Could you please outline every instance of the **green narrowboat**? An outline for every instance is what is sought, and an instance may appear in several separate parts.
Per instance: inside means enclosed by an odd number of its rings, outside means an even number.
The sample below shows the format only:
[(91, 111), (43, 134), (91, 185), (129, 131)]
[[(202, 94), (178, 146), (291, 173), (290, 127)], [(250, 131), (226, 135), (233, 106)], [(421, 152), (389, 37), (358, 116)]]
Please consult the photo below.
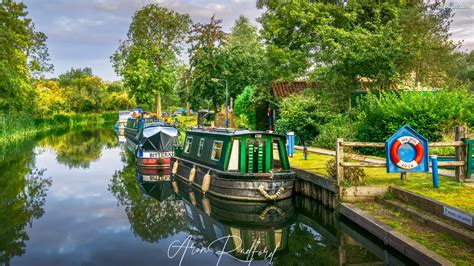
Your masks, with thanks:
[(205, 193), (209, 193), (220, 197), (237, 200), (260, 201), (272, 201), (287, 198), (292, 195), (295, 173), (290, 167), (285, 147), (285, 137), (271, 132), (259, 131), (196, 128), (187, 131), (184, 145), (176, 149), (175, 156), (171, 157), (172, 176), (185, 180)]
[(234, 257), (247, 262), (253, 260), (270, 259), (273, 255), (278, 256), (288, 251), (288, 241), (291, 223), (292, 225), (296, 217), (292, 199), (289, 198), (275, 202), (251, 202), (237, 201), (215, 197), (211, 195), (202, 195), (196, 187), (190, 186), (182, 179), (172, 180), (172, 187), (175, 195), (183, 200), (185, 212), (189, 222), (205, 238), (200, 238), (212, 249), (229, 252)]

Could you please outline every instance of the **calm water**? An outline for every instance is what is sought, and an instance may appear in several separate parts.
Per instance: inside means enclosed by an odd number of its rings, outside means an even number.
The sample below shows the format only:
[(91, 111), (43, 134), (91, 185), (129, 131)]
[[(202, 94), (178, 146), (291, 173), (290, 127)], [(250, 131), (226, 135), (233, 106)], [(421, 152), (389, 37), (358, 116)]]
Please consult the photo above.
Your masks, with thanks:
[(0, 264), (25, 265), (243, 265), (267, 265), (271, 262), (276, 265), (331, 265), (368, 263), (401, 265), (409, 262), (393, 250), (388, 250), (378, 241), (356, 226), (338, 218), (337, 214), (306, 198), (298, 197), (273, 204), (246, 204), (201, 196), (200, 192), (190, 190), (186, 184), (166, 182), (139, 184), (140, 176), (136, 169), (133, 156), (120, 144), (111, 126), (107, 128), (84, 129), (66, 132), (57, 132), (0, 148)]

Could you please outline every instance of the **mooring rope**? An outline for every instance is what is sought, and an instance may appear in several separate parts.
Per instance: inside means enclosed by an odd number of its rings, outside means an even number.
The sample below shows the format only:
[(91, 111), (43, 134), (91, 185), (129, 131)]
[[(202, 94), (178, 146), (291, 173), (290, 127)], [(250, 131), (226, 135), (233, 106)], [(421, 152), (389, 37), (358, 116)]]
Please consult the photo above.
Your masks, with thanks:
[(279, 188), (277, 192), (273, 195), (270, 195), (266, 192), (263, 184), (261, 184), (258, 188), (258, 189), (262, 196), (269, 200), (274, 200), (278, 199), (279, 196), (283, 193), (284, 193), (285, 189), (282, 187)]
[(269, 211), (274, 210), (280, 215), (283, 215), (283, 211), (277, 206), (273, 205), (271, 206), (267, 206), (264, 210), (259, 216), (259, 217), (261, 221), (265, 220), (266, 217)]

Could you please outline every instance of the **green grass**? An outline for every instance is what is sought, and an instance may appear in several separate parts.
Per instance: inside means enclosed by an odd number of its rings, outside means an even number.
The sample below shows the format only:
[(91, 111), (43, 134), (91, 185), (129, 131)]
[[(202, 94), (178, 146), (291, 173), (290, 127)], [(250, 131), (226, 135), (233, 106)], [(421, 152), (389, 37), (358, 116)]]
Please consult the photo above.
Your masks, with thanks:
[[(455, 181), (455, 179), (450, 177), (440, 176), (439, 185), (438, 189), (433, 188), (431, 174), (425, 173), (412, 173), (408, 174), (408, 181), (404, 181), (400, 180), (400, 174), (386, 173), (386, 168), (364, 168), (367, 177), (359, 182), (350, 182), (350, 185), (373, 186), (396, 186), (434, 199), (469, 212), (474, 213), (474, 187), (469, 186)], [(320, 174), (327, 175), (325, 164), (334, 157), (330, 156), (313, 153), (309, 153), (308, 160), (304, 160), (303, 151), (296, 150), (294, 158), (290, 158), (290, 163), (292, 167), (303, 169)]]
[(56, 114), (50, 117), (42, 118), (36, 118), (27, 114), (4, 114), (0, 115), (0, 145), (11, 142), (34, 136), (38, 133), (60, 128), (73, 128), (85, 125), (95, 124), (108, 122), (112, 123), (117, 120), (117, 112), (105, 112), (107, 113), (93, 114), (94, 113), (88, 114), (64, 113)]
[(414, 240), (422, 245), (453, 262), (457, 265), (474, 265), (474, 248), (468, 244), (454, 238), (444, 233), (442, 233), (430, 228), (419, 221), (411, 218), (402, 213), (385, 207), (373, 202), (357, 202), (355, 205), (384, 223)]

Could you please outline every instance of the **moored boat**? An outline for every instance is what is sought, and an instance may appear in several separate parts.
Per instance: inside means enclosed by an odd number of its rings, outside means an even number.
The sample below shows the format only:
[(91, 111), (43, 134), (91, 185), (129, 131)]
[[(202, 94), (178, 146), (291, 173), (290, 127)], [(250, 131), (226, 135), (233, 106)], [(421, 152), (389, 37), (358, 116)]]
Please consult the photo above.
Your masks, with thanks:
[(127, 110), (122, 110), (118, 112), (118, 120), (115, 125), (115, 130), (118, 135), (124, 135), (126, 126), (127, 124), (127, 120), (131, 117), (135, 115), (136, 116), (140, 115), (142, 113), (142, 109), (140, 108), (133, 108), (135, 109)]
[(287, 198), (292, 195), (295, 173), (290, 167), (285, 147), (285, 137), (271, 132), (238, 130), (202, 129), (198, 128), (187, 131), (184, 147), (176, 149), (176, 155), (171, 158), (172, 175), (186, 181), (199, 189), (204, 193), (209, 193), (216, 196), (237, 200), (260, 201), (273, 201)]
[(182, 199), (189, 222), (194, 227), (204, 236), (208, 243), (214, 243), (209, 248), (229, 252), (232, 256), (241, 260), (250, 261), (254, 259), (268, 259), (286, 252), (288, 248), (288, 242), (290, 227), (296, 217), (291, 197), (286, 199), (275, 202), (247, 202), (225, 199), (208, 195), (202, 195), (196, 187), (190, 186), (182, 178), (172, 181), (173, 189), (177, 196)]
[(169, 168), (170, 161), (170, 157), (174, 155), (174, 147), (177, 143), (177, 138), (179, 134), (178, 129), (172, 125), (161, 121), (153, 117), (132, 117), (127, 120), (127, 125), (125, 129), (125, 135), (127, 139), (127, 145), (132, 151), (136, 153), (137, 159), (137, 165), (144, 167), (155, 167), (164, 169)]

